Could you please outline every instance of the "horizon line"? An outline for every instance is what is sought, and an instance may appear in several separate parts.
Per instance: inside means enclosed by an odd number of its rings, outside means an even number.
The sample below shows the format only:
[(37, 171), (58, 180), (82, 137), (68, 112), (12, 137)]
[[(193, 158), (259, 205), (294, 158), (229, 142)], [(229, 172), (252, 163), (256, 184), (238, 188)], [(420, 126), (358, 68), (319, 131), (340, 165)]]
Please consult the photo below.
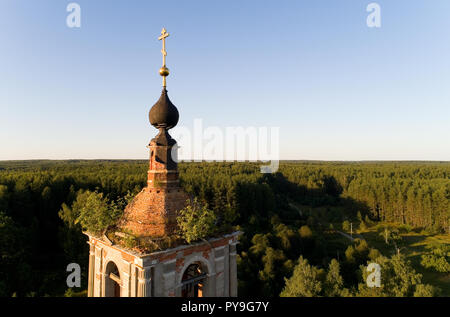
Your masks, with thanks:
[[(279, 162), (425, 162), (446, 163), (450, 163), (450, 160), (431, 160), (409, 159), (407, 160), (403, 159), (375, 159), (353, 160), (336, 160), (314, 159), (280, 159)], [(0, 162), (16, 162), (39, 161), (146, 161), (150, 159), (146, 158), (76, 158), (54, 159), (46, 159), (38, 158), (36, 159), (0, 159)], [(209, 163), (267, 163), (271, 161), (259, 161), (237, 160), (229, 161), (225, 160), (221, 161), (213, 160), (199, 160), (192, 159), (188, 160), (181, 160), (177, 163), (200, 163), (204, 162)]]

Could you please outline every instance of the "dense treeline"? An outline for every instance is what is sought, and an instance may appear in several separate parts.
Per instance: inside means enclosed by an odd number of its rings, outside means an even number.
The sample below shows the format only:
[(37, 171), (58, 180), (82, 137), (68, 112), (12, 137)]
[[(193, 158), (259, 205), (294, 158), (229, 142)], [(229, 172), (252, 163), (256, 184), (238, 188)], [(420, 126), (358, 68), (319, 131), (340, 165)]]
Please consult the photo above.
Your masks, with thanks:
[(450, 163), (441, 163), (387, 162), (383, 163), (307, 163), (297, 164), (293, 163), (281, 164), (280, 172), (290, 181), (298, 185), (304, 189), (323, 188), (325, 179), (331, 176), (336, 180), (342, 192), (342, 197), (348, 197), (354, 200), (365, 204), (372, 217), (380, 221), (395, 222), (428, 229), (435, 232), (449, 230), (450, 220), (449, 212), (450, 208)]
[[(179, 165), (181, 184), (187, 192), (208, 204), (221, 222), (234, 224), (244, 232), (239, 247), (239, 291), (241, 295), (260, 295), (279, 296), (285, 285), (284, 279), (292, 275), (301, 255), (311, 264), (326, 268), (332, 259), (344, 254), (347, 246), (331, 238), (334, 233), (328, 229), (331, 223), (339, 223), (346, 219), (356, 219), (358, 214), (368, 215), (373, 220), (404, 223), (436, 232), (449, 230), (450, 163), (343, 163), (321, 162), (283, 162), (276, 174), (260, 174), (258, 164), (244, 163), (183, 163)], [(58, 215), (63, 205), (71, 206), (77, 197), (80, 189), (99, 192), (109, 199), (115, 200), (130, 194), (136, 194), (146, 183), (147, 161), (19, 161), (15, 162), (0, 162), (0, 250), (2, 258), (0, 265), (0, 296), (61, 295), (65, 292), (66, 264), (74, 262), (81, 264), (85, 275), (88, 257), (86, 240), (79, 226), (66, 224)], [(352, 265), (341, 263), (346, 287), (358, 284)], [(86, 276), (81, 280), (86, 283)]]

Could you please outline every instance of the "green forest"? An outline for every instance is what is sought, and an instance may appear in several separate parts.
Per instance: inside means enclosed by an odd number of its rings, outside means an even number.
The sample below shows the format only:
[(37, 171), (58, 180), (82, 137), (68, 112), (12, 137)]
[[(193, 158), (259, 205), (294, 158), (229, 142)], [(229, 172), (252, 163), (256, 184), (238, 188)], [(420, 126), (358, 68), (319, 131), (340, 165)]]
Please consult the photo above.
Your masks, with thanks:
[[(185, 191), (212, 210), (216, 218), (242, 232), (238, 249), (238, 296), (450, 296), (450, 162), (339, 162), (283, 161), (275, 174), (262, 174), (258, 163), (179, 163), (180, 181)], [(0, 296), (84, 296), (87, 282), (88, 246), (80, 224), (70, 214), (87, 193), (94, 193), (114, 207), (114, 217), (118, 217), (124, 204), (145, 186), (149, 161), (139, 160), (82, 160), (56, 161), (37, 160), (33, 161), (0, 161)], [(68, 289), (66, 285), (66, 265), (73, 262), (81, 264), (83, 274), (81, 289)], [(382, 269), (381, 287), (368, 287), (366, 266), (372, 262), (378, 263)]]

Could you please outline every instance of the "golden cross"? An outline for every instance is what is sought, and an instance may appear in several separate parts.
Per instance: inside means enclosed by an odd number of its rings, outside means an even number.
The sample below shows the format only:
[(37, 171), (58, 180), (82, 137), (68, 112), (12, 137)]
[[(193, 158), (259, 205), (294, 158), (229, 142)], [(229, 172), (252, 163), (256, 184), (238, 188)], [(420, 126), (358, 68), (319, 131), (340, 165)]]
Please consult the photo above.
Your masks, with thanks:
[(166, 66), (166, 57), (167, 53), (165, 49), (165, 37), (166, 39), (169, 35), (164, 27), (161, 32), (161, 36), (157, 38), (159, 39), (157, 40), (162, 40), (163, 45), (162, 48), (161, 52), (163, 56), (163, 67)]

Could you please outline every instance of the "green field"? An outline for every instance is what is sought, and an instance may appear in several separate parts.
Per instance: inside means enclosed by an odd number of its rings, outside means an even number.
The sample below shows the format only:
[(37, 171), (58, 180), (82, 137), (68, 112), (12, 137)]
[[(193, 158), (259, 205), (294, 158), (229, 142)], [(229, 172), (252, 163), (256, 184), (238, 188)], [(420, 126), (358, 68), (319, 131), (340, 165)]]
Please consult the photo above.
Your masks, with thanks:
[[(450, 235), (431, 235), (420, 232), (411, 232), (409, 233), (401, 234), (402, 240), (402, 244), (400, 252), (405, 255), (417, 272), (423, 275), (423, 282), (439, 287), (442, 291), (441, 296), (450, 296), (450, 273), (445, 273), (435, 272), (429, 269), (426, 269), (420, 264), (421, 260), (421, 256), (431, 249), (430, 248), (442, 245), (450, 245)], [(370, 246), (379, 250), (383, 255), (388, 256), (394, 255), (396, 251), (394, 247), (386, 244), (378, 235), (375, 229), (373, 228), (365, 231), (358, 231), (369, 244)]]

